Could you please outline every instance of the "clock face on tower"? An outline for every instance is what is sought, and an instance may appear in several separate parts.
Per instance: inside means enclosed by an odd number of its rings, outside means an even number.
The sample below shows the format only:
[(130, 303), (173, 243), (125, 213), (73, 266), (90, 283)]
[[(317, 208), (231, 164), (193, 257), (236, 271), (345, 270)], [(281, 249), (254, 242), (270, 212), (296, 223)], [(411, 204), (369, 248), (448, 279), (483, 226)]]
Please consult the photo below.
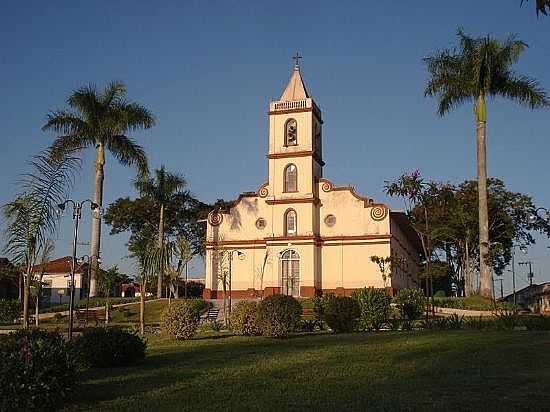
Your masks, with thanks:
[(296, 145), (297, 145), (297, 123), (295, 119), (289, 119), (286, 124), (285, 137), (285, 142), (287, 146)]

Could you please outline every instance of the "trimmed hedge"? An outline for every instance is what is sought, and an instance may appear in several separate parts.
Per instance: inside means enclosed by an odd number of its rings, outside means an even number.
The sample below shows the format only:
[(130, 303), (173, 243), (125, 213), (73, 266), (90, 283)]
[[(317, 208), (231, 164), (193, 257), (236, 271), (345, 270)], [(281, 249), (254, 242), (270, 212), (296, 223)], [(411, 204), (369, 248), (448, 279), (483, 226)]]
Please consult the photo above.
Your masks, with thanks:
[(292, 332), (296, 330), (300, 321), (302, 312), (302, 308), (298, 301), (293, 297), (279, 294), (275, 294), (267, 297), (259, 303), (258, 308), (256, 322), (263, 336), (282, 338), (287, 336)]
[(183, 340), (190, 339), (194, 336), (199, 325), (201, 313), (208, 308), (208, 303), (201, 299), (189, 299), (187, 300), (177, 301), (173, 302), (164, 309), (161, 315), (161, 330), (163, 334), (170, 336), (178, 340)]
[[(493, 300), (484, 298), (479, 296), (472, 296), (468, 297), (434, 297), (434, 305), (438, 307), (468, 310), (491, 311), (495, 311), (495, 303)], [(496, 309), (507, 310), (513, 310), (519, 307), (511, 303), (503, 302), (496, 302)]]
[(232, 308), (230, 320), (230, 327), (234, 334), (244, 336), (252, 336), (261, 334), (256, 322), (258, 305), (255, 301), (241, 300)]
[(344, 296), (336, 296), (332, 295), (326, 302), (323, 309), (323, 319), (332, 330), (336, 333), (343, 333), (352, 332), (354, 329), (355, 320), (360, 316), (360, 309), (357, 301), (350, 297)]
[(77, 383), (76, 365), (73, 354), (68, 345), (59, 333), (33, 329), (23, 330), (0, 337), (0, 411), (14, 410), (29, 411), (47, 411), (57, 409), (63, 406), (64, 401), (73, 393)]
[(0, 324), (12, 324), (19, 318), (21, 311), (20, 305), (18, 300), (8, 300), (0, 299)]
[(358, 290), (353, 293), (353, 298), (357, 301), (360, 308), (360, 327), (364, 330), (380, 330), (388, 320), (391, 312), (391, 298), (385, 289), (376, 289), (371, 287)]
[(113, 328), (97, 327), (85, 329), (82, 334), (74, 339), (73, 348), (75, 354), (81, 365), (88, 367), (105, 367), (128, 366), (132, 365), (144, 358), (147, 344), (145, 339), (142, 338), (135, 333), (119, 328)]

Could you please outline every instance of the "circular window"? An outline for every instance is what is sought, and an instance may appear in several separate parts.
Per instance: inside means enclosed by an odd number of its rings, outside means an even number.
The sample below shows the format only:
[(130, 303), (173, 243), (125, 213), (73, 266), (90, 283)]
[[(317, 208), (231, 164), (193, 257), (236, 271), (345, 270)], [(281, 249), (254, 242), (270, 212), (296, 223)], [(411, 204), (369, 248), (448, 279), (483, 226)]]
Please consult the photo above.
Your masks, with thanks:
[(265, 219), (263, 218), (258, 218), (256, 222), (256, 226), (259, 230), (263, 230), (267, 225), (267, 223)]
[(330, 214), (326, 216), (324, 221), (326, 225), (330, 227), (334, 226), (336, 222), (336, 218), (334, 215)]

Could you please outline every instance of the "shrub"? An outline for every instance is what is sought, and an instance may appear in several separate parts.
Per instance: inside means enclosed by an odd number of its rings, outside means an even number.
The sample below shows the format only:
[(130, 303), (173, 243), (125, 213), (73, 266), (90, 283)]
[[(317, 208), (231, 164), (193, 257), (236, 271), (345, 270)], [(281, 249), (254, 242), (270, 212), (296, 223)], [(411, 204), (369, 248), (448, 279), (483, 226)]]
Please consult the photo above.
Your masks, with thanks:
[(0, 337), (0, 410), (49, 410), (58, 409), (74, 390), (77, 380), (75, 363), (68, 345), (59, 333), (40, 330), (22, 330), (15, 333)]
[(313, 308), (313, 310), (314, 318), (319, 321), (322, 321), (324, 317), (324, 309), (326, 305), (327, 300), (331, 298), (334, 295), (330, 294), (325, 294), (321, 296), (314, 296), (311, 300)]
[(132, 365), (145, 357), (146, 341), (135, 333), (119, 328), (96, 327), (84, 329), (81, 335), (76, 337), (73, 342), (73, 349), (77, 358), (82, 365), (88, 367), (106, 367), (127, 366)]
[(239, 302), (232, 308), (230, 322), (231, 329), (235, 335), (248, 336), (259, 335), (260, 331), (256, 323), (257, 311), (257, 302), (244, 300)]
[(550, 331), (550, 317), (546, 317), (542, 315), (538, 316), (528, 316), (524, 318), (523, 323), (527, 330), (534, 331)]
[[(198, 282), (192, 281), (188, 281), (187, 284), (187, 297), (190, 298), (200, 298), (203, 296), (204, 284)], [(179, 290), (180, 296), (181, 297), (182, 297), (184, 292), (183, 287), (180, 286)]]
[(520, 322), (520, 317), (517, 310), (510, 311), (502, 309), (495, 312), (496, 320), (496, 326), (498, 329), (511, 330), (515, 329), (516, 326), (519, 326)]
[(284, 295), (276, 294), (263, 299), (258, 306), (256, 322), (261, 333), (265, 336), (282, 338), (288, 336), (289, 333), (295, 330), (298, 325), (301, 318), (302, 309), (298, 301), (293, 297)]
[(445, 298), (446, 296), (446, 292), (443, 290), (439, 290), (435, 292), (434, 297), (435, 298)]
[(18, 300), (8, 300), (0, 299), (0, 324), (13, 324), (15, 320), (19, 318), (20, 314), (20, 306)]
[(176, 301), (167, 306), (161, 314), (161, 329), (162, 333), (173, 337), (178, 340), (183, 340), (192, 338), (195, 334), (200, 320), (200, 314), (209, 306), (203, 299), (190, 299), (188, 300)]
[(358, 303), (360, 310), (360, 327), (364, 330), (378, 330), (387, 322), (391, 309), (391, 298), (385, 289), (365, 288), (354, 292), (353, 297)]
[(324, 307), (324, 320), (335, 333), (344, 333), (353, 331), (354, 327), (355, 321), (360, 315), (360, 310), (357, 301), (350, 297), (344, 296), (332, 296), (326, 303)]
[(418, 319), (422, 314), (424, 310), (425, 298), (422, 289), (411, 289), (403, 288), (405, 289), (400, 289), (394, 299), (395, 302), (401, 313), (403, 317), (410, 321)]

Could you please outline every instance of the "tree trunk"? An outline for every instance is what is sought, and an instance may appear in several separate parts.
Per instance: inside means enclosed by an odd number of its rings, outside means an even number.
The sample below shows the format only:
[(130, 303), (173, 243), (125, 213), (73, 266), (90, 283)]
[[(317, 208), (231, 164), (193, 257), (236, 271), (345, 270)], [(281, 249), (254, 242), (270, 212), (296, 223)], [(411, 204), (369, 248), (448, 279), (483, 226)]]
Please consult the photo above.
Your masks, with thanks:
[[(94, 298), (97, 294), (97, 276), (99, 268), (98, 260), (100, 253), (101, 229), (101, 213), (92, 213), (91, 251), (90, 286), (90, 296)], [(99, 143), (96, 147), (95, 180), (95, 185), (94, 202), (101, 207), (103, 199), (104, 170), (105, 160), (105, 149), (102, 143)]]
[(478, 184), (479, 218), (479, 243), (480, 275), (480, 295), (491, 299), (493, 295), (493, 286), (490, 266), (486, 260), (489, 254), (489, 239), (488, 216), (487, 193), (487, 177), (486, 154), (486, 117), (485, 96), (481, 93), (476, 106), (477, 122), (477, 162)]
[(36, 288), (35, 312), (35, 326), (39, 327), (39, 308), (41, 293), (43, 276), (42, 272), (40, 275), (38, 284)]
[(472, 280), (470, 266), (469, 243), (468, 241), (465, 241), (465, 254), (464, 277), (464, 292), (465, 296), (471, 296), (473, 293)]
[(144, 318), (145, 302), (146, 285), (146, 281), (144, 277), (142, 280), (141, 290), (140, 301), (140, 317), (139, 315), (140, 323), (140, 334), (144, 336), (144, 330), (145, 322)]
[[(161, 204), (159, 220), (158, 235), (158, 245), (160, 249), (164, 244), (164, 206), (165, 205)], [(157, 298), (162, 298), (162, 292), (163, 274), (160, 270), (157, 276)]]
[(30, 284), (31, 274), (33, 266), (29, 261), (27, 267), (26, 273), (23, 278), (24, 285), (23, 296), (23, 327), (26, 328), (29, 326), (29, 310), (30, 288)]

